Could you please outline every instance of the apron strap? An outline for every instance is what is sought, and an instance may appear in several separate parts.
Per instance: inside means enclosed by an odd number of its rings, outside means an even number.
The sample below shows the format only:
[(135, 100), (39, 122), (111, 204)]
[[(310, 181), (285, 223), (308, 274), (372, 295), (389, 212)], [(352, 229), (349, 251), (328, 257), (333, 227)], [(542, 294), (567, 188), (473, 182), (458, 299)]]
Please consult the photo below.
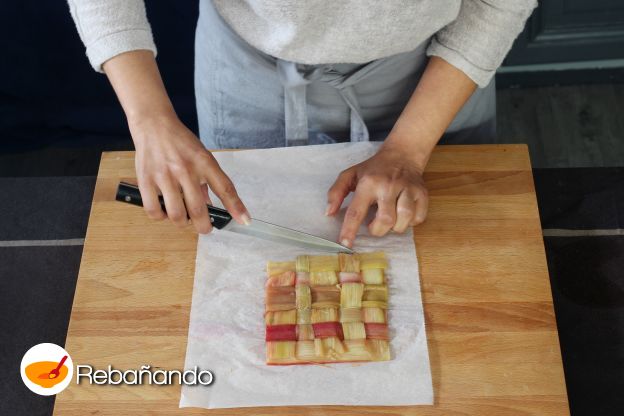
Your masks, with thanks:
[(296, 64), (292, 62), (277, 59), (277, 70), (284, 89), (285, 131), (286, 146), (308, 145), (308, 125), (306, 95), (306, 87), (311, 81), (298, 72)]
[(353, 86), (349, 86), (342, 88), (338, 88), (338, 91), (344, 100), (350, 108), (350, 142), (360, 142), (369, 141), (369, 132), (361, 114), (361, 109), (354, 90)]
[(374, 65), (378, 60), (364, 66), (353, 73), (348, 75), (337, 72), (329, 65), (300, 65), (277, 58), (277, 71), (284, 87), (285, 129), (286, 146), (307, 145), (309, 140), (306, 94), (307, 85), (314, 81), (326, 82), (336, 89), (350, 109), (350, 142), (356, 142), (369, 141), (369, 133), (361, 113), (361, 109), (354, 90), (353, 85), (373, 72), (379, 65)]

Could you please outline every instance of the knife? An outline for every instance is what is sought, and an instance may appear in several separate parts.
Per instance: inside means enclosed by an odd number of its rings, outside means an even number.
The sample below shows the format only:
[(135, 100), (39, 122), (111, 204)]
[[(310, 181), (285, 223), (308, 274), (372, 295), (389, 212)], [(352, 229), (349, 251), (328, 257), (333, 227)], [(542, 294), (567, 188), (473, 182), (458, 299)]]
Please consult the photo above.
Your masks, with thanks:
[[(333, 252), (342, 252), (352, 254), (354, 253), (352, 249), (332, 241), (310, 234), (277, 225), (257, 219), (253, 219), (249, 225), (240, 225), (235, 221), (227, 210), (209, 205), (207, 205), (209, 214), (213, 227), (221, 230), (234, 232), (289, 245), (310, 249)], [(143, 206), (139, 188), (135, 185), (123, 182), (119, 182), (115, 200), (139, 206)], [(159, 196), (159, 200), (162, 210), (166, 212), (163, 196)]]

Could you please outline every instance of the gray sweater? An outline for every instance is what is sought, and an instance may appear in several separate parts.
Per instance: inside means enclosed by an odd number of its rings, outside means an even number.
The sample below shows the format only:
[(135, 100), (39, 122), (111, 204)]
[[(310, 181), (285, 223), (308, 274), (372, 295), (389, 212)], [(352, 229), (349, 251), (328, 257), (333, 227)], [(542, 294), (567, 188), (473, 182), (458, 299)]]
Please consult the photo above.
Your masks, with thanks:
[[(312, 0), (212, 0), (220, 14), (236, 33), (250, 44), (263, 52), (282, 59), (307, 64), (336, 63), (363, 63), (395, 54), (412, 50), (432, 36), (427, 55), (439, 56), (465, 73), (481, 87), (487, 85), (536, 4), (536, 0)], [(133, 50), (147, 50), (156, 51), (143, 0), (68, 0), (79, 34), (86, 47), (86, 53), (94, 69), (101, 72), (101, 65), (107, 60), (121, 53)]]

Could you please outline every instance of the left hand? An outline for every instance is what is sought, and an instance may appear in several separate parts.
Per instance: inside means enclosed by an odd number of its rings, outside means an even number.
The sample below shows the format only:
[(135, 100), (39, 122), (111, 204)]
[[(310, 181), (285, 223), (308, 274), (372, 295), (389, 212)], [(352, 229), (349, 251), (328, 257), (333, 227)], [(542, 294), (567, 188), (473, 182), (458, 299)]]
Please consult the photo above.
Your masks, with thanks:
[(378, 205), (374, 220), (367, 226), (371, 235), (382, 236), (391, 231), (402, 233), (410, 226), (418, 225), (425, 220), (428, 207), (428, 194), (422, 175), (424, 167), (408, 156), (409, 152), (391, 146), (383, 146), (374, 156), (341, 172), (337, 179), (328, 192), (328, 204), (326, 215), (335, 216), (349, 192), (354, 192), (353, 198), (346, 211), (339, 239), (344, 246), (352, 247), (359, 227), (365, 218), (368, 210), (374, 204)]

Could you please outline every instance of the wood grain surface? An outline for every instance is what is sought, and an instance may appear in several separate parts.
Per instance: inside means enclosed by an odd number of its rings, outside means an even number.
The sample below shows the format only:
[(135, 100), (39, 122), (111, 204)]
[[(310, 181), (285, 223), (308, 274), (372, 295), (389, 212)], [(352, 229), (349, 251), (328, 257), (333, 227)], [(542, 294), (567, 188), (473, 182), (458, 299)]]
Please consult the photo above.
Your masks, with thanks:
[[(340, 406), (278, 407), (214, 410), (179, 408), (180, 386), (100, 386), (74, 383), (56, 398), (55, 415), (181, 414), (248, 415), (280, 414), (338, 415), (569, 415), (569, 411), (552, 300), (529, 158), (526, 145), (438, 146), (425, 173), (431, 197), (429, 219), (415, 230), (435, 399), (434, 406), (394, 407), (350, 407)], [(139, 208), (114, 201), (117, 182), (135, 178), (133, 152), (110, 152), (102, 156), (86, 238), (66, 345), (75, 363), (105, 368), (110, 364), (119, 369), (134, 369), (146, 364), (167, 369), (182, 369), (184, 364), (194, 272), (197, 236), (190, 227), (179, 229), (166, 222), (151, 222)]]

